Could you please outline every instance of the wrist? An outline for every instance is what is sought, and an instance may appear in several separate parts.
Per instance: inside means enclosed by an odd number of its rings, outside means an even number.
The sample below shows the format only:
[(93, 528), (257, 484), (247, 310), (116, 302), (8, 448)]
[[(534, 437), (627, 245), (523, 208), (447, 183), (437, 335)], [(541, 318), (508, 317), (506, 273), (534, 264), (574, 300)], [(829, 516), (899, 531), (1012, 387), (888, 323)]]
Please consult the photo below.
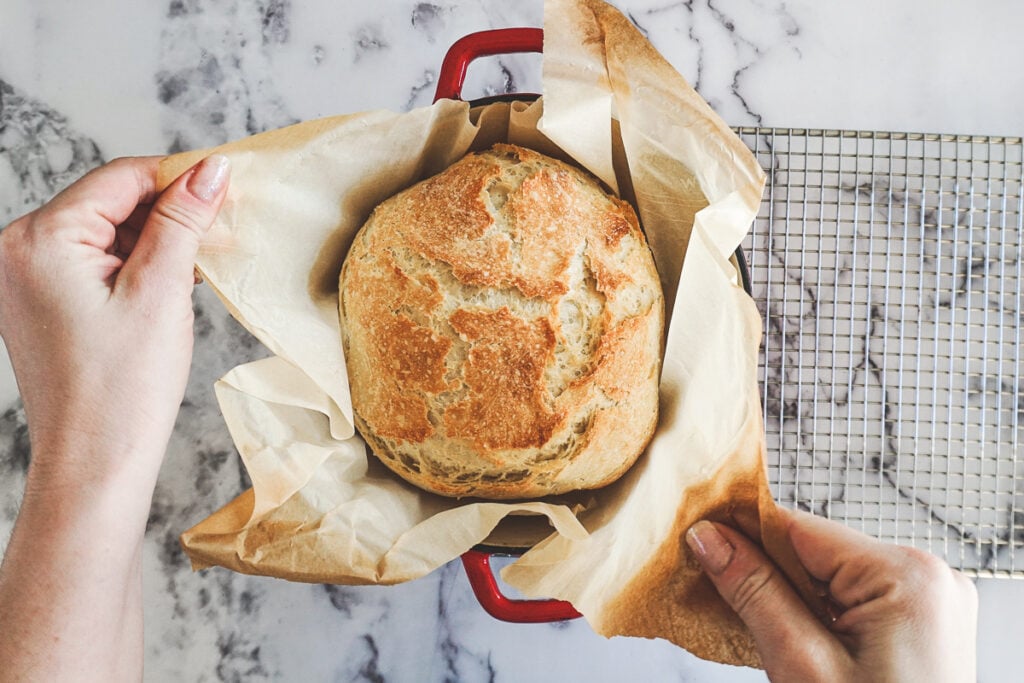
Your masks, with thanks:
[[(163, 388), (174, 383), (174, 378), (156, 377), (144, 378), (123, 368), (118, 371), (136, 377), (130, 384), (120, 382), (109, 372), (99, 374), (85, 369), (62, 371), (64, 377), (44, 382), (22, 382), (15, 364), (26, 415), (34, 460), (46, 461), (48, 469), (52, 461), (55, 473), (68, 472), (89, 478), (119, 469), (124, 461), (139, 461), (158, 469), (173, 429), (177, 413), (184, 391), (170, 393)], [(146, 390), (160, 386), (160, 391)]]
[(100, 511), (109, 509), (113, 515), (132, 519), (140, 517), (145, 523), (167, 441), (159, 444), (107, 439), (72, 430), (64, 430), (54, 437), (37, 439), (31, 434), (31, 460), (26, 481), (25, 496), (26, 504), (36, 501), (45, 501), (46, 506), (71, 513), (85, 506)]

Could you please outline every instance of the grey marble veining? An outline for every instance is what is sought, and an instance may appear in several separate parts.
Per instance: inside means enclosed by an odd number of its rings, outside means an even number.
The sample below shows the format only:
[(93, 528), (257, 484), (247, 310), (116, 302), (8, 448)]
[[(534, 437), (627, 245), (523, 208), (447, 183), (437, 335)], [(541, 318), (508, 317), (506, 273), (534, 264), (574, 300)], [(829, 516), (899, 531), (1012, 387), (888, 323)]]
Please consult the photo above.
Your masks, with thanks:
[(5, 225), (19, 216), (31, 210), (92, 168), (102, 163), (104, 159), (95, 142), (70, 126), (67, 118), (0, 78), (0, 224)]
[(166, 21), (160, 35), (160, 69), (155, 75), (158, 102), (164, 106), (162, 117), (165, 133), (171, 140), (169, 152), (213, 146), (234, 139), (297, 122), (269, 80), (260, 77), (267, 71), (270, 47), (288, 42), (291, 3), (284, 0), (249, 2), (243, 0), (221, 3), (214, 12), (211, 5), (193, 0), (173, 0), (168, 4)]
[[(121, 154), (155, 154), (213, 145), (303, 119), (379, 107), (404, 110), (430, 103), (446, 46), (473, 30), (541, 23), (541, 3), (488, 0), (398, 0), (362, 5), (324, 0), (171, 0), (160, 3), (111, 3), (100, 8), (44, 2), (5, 5), (0, 28), (0, 225), (44, 201), (90, 168)], [(154, 497), (144, 548), (147, 680), (366, 680), (370, 681), (615, 680), (765, 680), (759, 672), (708, 665), (663, 642), (596, 637), (582, 621), (548, 625), (510, 625), (492, 620), (477, 604), (457, 563), (415, 582), (391, 587), (351, 587), (296, 584), (213, 569), (194, 574), (177, 544), (178, 535), (249, 486), (213, 397), (212, 382), (233, 366), (267, 353), (229, 317), (208, 288), (197, 289), (195, 361), (187, 392)], [(867, 258), (874, 277), (897, 270), (879, 224), (835, 219), (835, 243), (819, 238), (828, 259), (817, 272), (776, 214), (769, 232), (758, 232), (753, 269), (771, 283), (756, 294), (769, 325), (765, 403), (778, 466), (804, 473), (830, 466), (839, 473), (831, 485), (817, 476), (780, 481), (780, 497), (841, 516), (852, 491), (867, 482), (880, 504), (910, 511), (892, 534), (933, 527), (937, 545), (971, 535), (981, 564), (993, 561), (1022, 521), (1007, 498), (995, 517), (948, 521), (965, 506), (935, 485), (906, 506), (906, 490), (920, 484), (906, 458), (934, 445), (917, 431), (927, 408), (900, 394), (909, 381), (931, 383), (930, 416), (964, 395), (968, 411), (983, 406), (999, 423), (981, 425), (989, 441), (1019, 424), (1020, 377), (997, 363), (970, 372), (980, 378), (949, 387), (950, 365), (894, 366), (893, 340), (943, 337), (974, 351), (993, 341), (962, 337), (961, 308), (999, 317), (1003, 348), (1017, 341), (1020, 301), (996, 286), (1020, 270), (1018, 247), (975, 240), (967, 252), (946, 253), (948, 243), (930, 234), (901, 284), (905, 292), (944, 291), (943, 296), (876, 301), (859, 275)], [(987, 21), (966, 9), (915, 0), (896, 10), (879, 0), (843, 7), (797, 2), (659, 2), (623, 0), (617, 4), (729, 123), (1018, 134), (1024, 87), (1003, 66), (1021, 62), (1021, 43), (1008, 41), (1024, 12), (1010, 2), (998, 5), (1003, 21)], [(970, 202), (965, 187), (926, 189), (882, 184), (855, 173), (846, 175), (835, 190), (847, 206), (894, 208), (905, 231), (922, 223), (967, 229)], [(982, 581), (982, 680), (1006, 679), (1015, 668), (1007, 625), (1024, 604), (1024, 594), (994, 591), (1003, 584)], [(24, 415), (19, 404), (0, 406), (0, 538), (5, 543), (18, 506), (29, 454)], [(466, 96), (540, 90), (539, 60), (535, 55), (481, 59), (470, 68)], [(800, 337), (833, 317), (837, 346), (811, 364)], [(995, 476), (997, 488), (1024, 473), (980, 469), (976, 476)], [(852, 303), (856, 321), (835, 307), (845, 294)], [(960, 202), (936, 207), (938, 189)], [(780, 187), (791, 169), (778, 167), (774, 179)], [(858, 335), (842, 325), (864, 326)]]
[(800, 27), (796, 18), (784, 3), (759, 5), (749, 4), (738, 7), (723, 3), (671, 2), (628, 10), (627, 15), (646, 37), (656, 45), (673, 44), (681, 49), (673, 50), (672, 63), (704, 97), (716, 111), (734, 125), (762, 123), (762, 117), (746, 99), (744, 83), (750, 76), (749, 69), (770, 51), (785, 50), (800, 53), (795, 39), (800, 35)]
[(21, 500), (28, 466), (30, 461), (30, 446), (24, 412), (19, 400), (17, 404), (6, 408), (0, 417), (0, 470), (4, 484), (0, 492), (0, 541), (5, 548), (14, 522), (17, 515)]

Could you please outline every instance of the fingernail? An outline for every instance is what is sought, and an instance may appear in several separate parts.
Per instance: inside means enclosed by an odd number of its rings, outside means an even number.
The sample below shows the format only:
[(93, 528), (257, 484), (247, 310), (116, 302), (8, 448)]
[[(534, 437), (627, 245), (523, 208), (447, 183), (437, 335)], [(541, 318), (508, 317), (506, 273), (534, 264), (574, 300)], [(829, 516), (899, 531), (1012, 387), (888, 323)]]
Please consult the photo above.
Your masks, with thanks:
[(712, 523), (702, 520), (693, 525), (686, 533), (686, 542), (697, 556), (705, 570), (716, 575), (722, 573), (728, 566), (731, 561), (735, 548), (725, 539)]
[(209, 202), (222, 190), (227, 181), (230, 164), (228, 158), (222, 155), (216, 154), (205, 158), (195, 169), (187, 182), (187, 189), (194, 196), (204, 202)]

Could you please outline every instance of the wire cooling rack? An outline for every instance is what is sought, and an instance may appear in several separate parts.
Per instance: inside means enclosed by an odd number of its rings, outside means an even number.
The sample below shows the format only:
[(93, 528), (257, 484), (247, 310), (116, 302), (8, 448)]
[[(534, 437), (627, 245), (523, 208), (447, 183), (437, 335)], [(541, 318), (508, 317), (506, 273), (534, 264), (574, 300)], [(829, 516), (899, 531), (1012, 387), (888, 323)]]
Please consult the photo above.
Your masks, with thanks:
[(1014, 561), (1024, 542), (1024, 454), (1019, 458), (1024, 402), (1021, 338), (1022, 241), (1024, 206), (1021, 138), (739, 127), (737, 131), (770, 176), (760, 214), (746, 243), (754, 294), (764, 320), (761, 368), (770, 478), (779, 501), (832, 517), (880, 538), (929, 550), (970, 575), (1024, 578), (1024, 556)]

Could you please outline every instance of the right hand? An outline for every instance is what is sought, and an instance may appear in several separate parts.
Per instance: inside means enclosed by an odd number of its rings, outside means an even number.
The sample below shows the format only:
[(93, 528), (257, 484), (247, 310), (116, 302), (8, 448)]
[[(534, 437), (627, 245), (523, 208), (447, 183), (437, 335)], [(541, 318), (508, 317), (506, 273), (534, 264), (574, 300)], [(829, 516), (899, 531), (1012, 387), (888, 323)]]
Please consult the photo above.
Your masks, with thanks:
[(158, 194), (157, 185), (159, 158), (120, 159), (91, 172), (43, 206), (12, 223), (0, 233), (0, 332), (6, 343), (24, 403), (32, 452), (25, 493), (0, 571), (0, 680), (141, 680), (144, 660), (142, 575), (143, 537), (157, 476), (187, 382), (192, 352), (194, 263), (199, 246), (225, 198), (229, 172), (227, 158), (213, 156), (194, 166)]
[(144, 470), (145, 477), (128, 488), (150, 489), (167, 444), (187, 383), (193, 342), (193, 266), (199, 245), (224, 201), (228, 178), (228, 159), (216, 155), (196, 165), (158, 194), (156, 187), (159, 157), (119, 159), (89, 173), (43, 206), (17, 220), (0, 233), (0, 334), (5, 339), (25, 407), (33, 453), (32, 474), (58, 474), (50, 484), (82, 488), (110, 474)]
[(976, 676), (977, 594), (972, 582), (937, 558), (921, 550), (885, 544), (835, 522), (805, 513), (782, 511), (788, 521), (790, 539), (798, 557), (811, 576), (827, 584), (831, 599), (843, 610), (835, 621), (827, 626), (814, 617), (772, 561), (743, 534), (727, 526), (705, 521), (693, 525), (686, 539), (719, 592), (751, 630), (769, 678), (774, 681), (974, 681)]

